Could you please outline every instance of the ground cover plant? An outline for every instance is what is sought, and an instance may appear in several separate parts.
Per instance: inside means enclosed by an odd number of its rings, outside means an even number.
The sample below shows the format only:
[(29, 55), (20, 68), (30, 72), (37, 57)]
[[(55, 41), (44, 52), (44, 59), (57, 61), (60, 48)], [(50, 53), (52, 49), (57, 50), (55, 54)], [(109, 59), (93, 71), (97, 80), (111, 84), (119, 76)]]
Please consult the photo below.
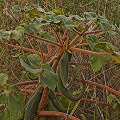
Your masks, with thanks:
[[(100, 119), (104, 119), (104, 115), (101, 111), (100, 107), (103, 103), (104, 106), (111, 107), (115, 110), (116, 115), (117, 115), (115, 119), (119, 119), (120, 105), (120, 92), (104, 85), (94, 82), (86, 80), (86, 75), (85, 77), (82, 72), (82, 78), (78, 74), (78, 78), (74, 75), (76, 71), (71, 74), (72, 69), (77, 65), (84, 64), (91, 64), (92, 69), (95, 73), (104, 68), (105, 64), (114, 64), (119, 67), (120, 60), (120, 56), (119, 49), (110, 44), (105, 37), (104, 34), (108, 34), (110, 36), (119, 36), (120, 32), (119, 28), (111, 23), (104, 17), (93, 12), (84, 12), (85, 17), (84, 18), (77, 15), (65, 15), (61, 8), (56, 8), (51, 11), (47, 12), (44, 9), (37, 5), (28, 6), (27, 4), (24, 8), (20, 8), (19, 6), (15, 5), (12, 9), (11, 17), (16, 20), (16, 26), (12, 29), (8, 30), (2, 29), (0, 31), (0, 44), (3, 46), (8, 46), (16, 50), (18, 49), (23, 51), (13, 57), (19, 60), (21, 65), (23, 68), (23, 72), (26, 78), (30, 80), (13, 85), (7, 83), (8, 79), (7, 75), (3, 73), (0, 74), (0, 99), (0, 118), (4, 120), (11, 120), (22, 119), (26, 120), (33, 119), (57, 120), (66, 119), (76, 120), (83, 119), (83, 120), (89, 117), (82, 111), (77, 110), (78, 106), (81, 101), (96, 103), (96, 108), (100, 114)], [(86, 98), (82, 98), (88, 94), (88, 84), (99, 87), (108, 90), (107, 95), (107, 103), (99, 102), (99, 98), (93, 100)], [(34, 46), (32, 49), (20, 46), (19, 39), (25, 41), (26, 39), (30, 39), (35, 42), (33, 44), (39, 46), (39, 50), (34, 50)], [(84, 63), (84, 60), (80, 63), (76, 62), (77, 58), (78, 57), (74, 57), (77, 53), (79, 56), (84, 53), (87, 54), (86, 59), (91, 63)], [(23, 100), (23, 95), (21, 91), (26, 92), (32, 93), (27, 102)], [(28, 89), (21, 89), (21, 86), (30, 84), (34, 84), (34, 90)], [(15, 18), (17, 14), (26, 17), (21, 21)], [(77, 111), (79, 115), (76, 118), (73, 114)], [(13, 40), (14, 44), (8, 43)], [(76, 88), (75, 83), (77, 82), (78, 86)], [(99, 115), (95, 111), (95, 116)], [(32, 52), (28, 53), (27, 51)]]

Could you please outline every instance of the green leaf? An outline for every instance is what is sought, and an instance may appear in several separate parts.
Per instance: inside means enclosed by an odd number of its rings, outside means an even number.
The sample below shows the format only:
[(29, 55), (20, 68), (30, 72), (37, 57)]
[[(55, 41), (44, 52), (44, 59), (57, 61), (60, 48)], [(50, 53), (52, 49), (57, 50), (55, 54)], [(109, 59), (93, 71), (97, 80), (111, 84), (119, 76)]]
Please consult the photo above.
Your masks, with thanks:
[(73, 20), (69, 19), (68, 19), (61, 24), (65, 29), (72, 30), (74, 29), (76, 25), (75, 24)]
[(77, 108), (81, 100), (79, 100), (75, 105), (73, 109), (70, 114), (71, 115), (73, 115)]
[[(53, 36), (48, 32), (42, 32), (40, 35), (41, 38), (53, 41), (55, 41), (55, 37)], [(41, 41), (42, 40), (36, 39), (38, 41), (43, 45), (45, 44), (49, 44), (49, 43)]]
[[(44, 15), (43, 11), (40, 10), (40, 8), (36, 8), (38, 9), (34, 8), (30, 10), (28, 10), (25, 12), (27, 17), (31, 19), (35, 19), (36, 17), (40, 18), (38, 17), (44, 17)], [(42, 9), (42, 8), (41, 7), (41, 9)]]
[(84, 12), (84, 14), (85, 14), (87, 19), (92, 21), (96, 22), (98, 18), (97, 14), (93, 12)]
[(12, 7), (12, 11), (16, 13), (19, 13), (23, 10), (17, 5), (16, 5)]
[(13, 39), (17, 40), (23, 36), (24, 34), (24, 28), (21, 26), (17, 26), (15, 30), (13, 30), (11, 35)]
[(27, 61), (29, 65), (33, 68), (37, 68), (41, 63), (41, 59), (39, 55), (35, 54), (31, 54), (27, 56)]
[(42, 69), (46, 70), (50, 70), (50, 71), (54, 72), (54, 71), (48, 63), (44, 63), (46, 64), (41, 64)]
[(98, 71), (105, 66), (106, 62), (107, 62), (105, 56), (102, 56), (94, 55), (92, 61), (91, 66), (93, 71), (96, 72)]
[(21, 23), (20, 25), (24, 27), (25, 31), (25, 33), (31, 33), (29, 34), (40, 33), (42, 31), (41, 26), (37, 23), (30, 23), (26, 22), (28, 23)]
[(0, 32), (0, 40), (9, 40), (10, 39), (11, 31), (6, 31), (3, 29), (1, 29)]
[(42, 63), (42, 69), (44, 70), (41, 76), (40, 77), (40, 83), (39, 84), (44, 87), (47, 87), (48, 85), (49, 88), (54, 90), (56, 87), (58, 80), (58, 75), (54, 72), (52, 68), (51, 69), (49, 64), (47, 64), (43, 65)]
[(69, 100), (65, 97), (63, 95), (61, 98), (60, 96), (60, 101), (61, 103), (64, 108), (68, 108), (69, 104)]
[(25, 71), (29, 71), (31, 73), (35, 74), (42, 73), (44, 71), (41, 69), (35, 69), (31, 67), (28, 63), (26, 63), (23, 55), (22, 55), (18, 58), (20, 58), (21, 65), (27, 70)]
[(110, 25), (108, 20), (106, 19), (100, 19), (100, 24), (103, 31), (106, 31), (110, 29)]
[(107, 52), (110, 53), (111, 57), (117, 61), (119, 64), (120, 62), (120, 53), (118, 52), (113, 51), (116, 49), (110, 44), (105, 42), (100, 42), (102, 43), (98, 43), (94, 46), (101, 49), (102, 49)]
[(70, 15), (71, 18), (74, 18), (79, 21), (84, 21), (85, 19), (77, 15)]
[(64, 14), (62, 9), (60, 8), (56, 8), (52, 10), (55, 14), (56, 15), (63, 15)]
[(98, 42), (98, 38), (94, 35), (89, 35), (89, 37), (87, 41), (88, 41), (89, 45), (89, 46), (91, 49), (92, 50), (93, 50), (96, 42)]
[[(21, 118), (23, 115), (23, 98), (24, 100), (23, 95), (22, 93), (16, 85), (12, 85), (11, 87), (11, 85), (7, 85), (7, 89), (6, 92), (5, 92), (1, 95), (0, 104), (3, 103), (7, 104), (6, 105), (4, 110), (2, 111), (0, 111), (0, 116), (1, 120), (15, 120)], [(9, 90), (14, 92), (14, 94), (13, 94), (10, 92), (8, 92)]]
[(0, 85), (2, 86), (6, 85), (8, 78), (8, 76), (6, 74), (2, 73), (0, 73)]
[(112, 102), (115, 98), (116, 100), (116, 96), (112, 94), (111, 93), (108, 97), (107, 95), (107, 102)]

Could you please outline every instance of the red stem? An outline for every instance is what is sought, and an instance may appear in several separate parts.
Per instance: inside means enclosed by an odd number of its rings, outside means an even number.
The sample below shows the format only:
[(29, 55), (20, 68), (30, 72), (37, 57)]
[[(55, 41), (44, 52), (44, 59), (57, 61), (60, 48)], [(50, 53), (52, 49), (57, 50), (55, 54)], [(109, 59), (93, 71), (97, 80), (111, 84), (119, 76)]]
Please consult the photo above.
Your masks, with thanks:
[(45, 59), (44, 59), (42, 47), (40, 43), (41, 42), (38, 43), (41, 54), (42, 64), (46, 63), (45, 62)]
[(111, 55), (108, 53), (99, 53), (86, 50), (77, 48), (68, 48), (72, 51), (81, 52), (83, 53), (95, 55)]
[(53, 111), (39, 111), (36, 113), (40, 116), (59, 116), (70, 119), (71, 120), (81, 120), (77, 118), (65, 113)]
[[(69, 64), (72, 65), (91, 65), (91, 63), (81, 63), (77, 62), (77, 63), (70, 62)], [(105, 64), (109, 65), (113, 64), (117, 64), (119, 62), (108, 62)]]
[(60, 47), (61, 47), (63, 46), (58, 43), (48, 40), (35, 36), (28, 33), (23, 33), (26, 35), (31, 37), (36, 38), (43, 41), (50, 43), (54, 45), (56, 45)]
[[(14, 45), (1, 42), (0, 43), (0, 44), (8, 46), (19, 49), (26, 51), (27, 51), (38, 54), (39, 55), (41, 55), (41, 52), (40, 52), (27, 48)], [(46, 54), (42, 54), (46, 57), (48, 57), (50, 56)]]
[[(100, 84), (87, 80), (85, 82), (88, 84), (95, 86), (97, 86), (108, 90), (118, 95), (119, 96), (120, 96), (120, 92), (117, 91), (107, 86)], [(78, 79), (75, 80), (82, 82), (82, 80)]]

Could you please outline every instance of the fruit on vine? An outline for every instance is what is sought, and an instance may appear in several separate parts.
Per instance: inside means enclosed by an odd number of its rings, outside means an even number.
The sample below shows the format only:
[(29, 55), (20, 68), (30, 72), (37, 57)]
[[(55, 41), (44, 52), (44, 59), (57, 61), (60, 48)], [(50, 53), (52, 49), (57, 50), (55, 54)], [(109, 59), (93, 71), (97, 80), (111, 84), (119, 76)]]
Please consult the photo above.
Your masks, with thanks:
[(35, 90), (33, 94), (31, 96), (27, 104), (26, 105), (25, 111), (24, 120), (30, 120), (31, 118), (36, 112), (38, 108), (38, 105), (40, 101), (42, 94), (42, 92), (41, 94), (39, 90)]

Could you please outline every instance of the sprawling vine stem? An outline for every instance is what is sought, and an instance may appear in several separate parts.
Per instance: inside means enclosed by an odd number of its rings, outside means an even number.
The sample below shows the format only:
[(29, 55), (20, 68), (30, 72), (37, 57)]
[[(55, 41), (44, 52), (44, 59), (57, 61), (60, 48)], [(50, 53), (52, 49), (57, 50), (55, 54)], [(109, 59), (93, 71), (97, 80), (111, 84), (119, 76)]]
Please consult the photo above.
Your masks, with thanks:
[(81, 120), (77, 118), (65, 113), (53, 111), (39, 111), (38, 114), (40, 116), (59, 116), (70, 119), (71, 120)]
[(100, 53), (87, 50), (76, 48), (69, 48), (71, 51), (80, 52), (88, 54), (97, 55), (111, 55), (108, 53)]
[[(41, 55), (41, 52), (40, 52), (27, 48), (14, 45), (5, 43), (4, 42), (0, 42), (1, 45), (3, 45), (15, 48), (20, 49), (22, 50), (31, 52), (36, 54)], [(50, 56), (44, 53), (42, 54), (46, 57), (48, 57)]]
[(26, 35), (31, 37), (36, 38), (42, 41), (50, 43), (57, 46), (61, 47), (63, 46), (59, 44), (59, 43), (48, 40), (35, 36), (28, 33), (23, 33)]
[[(100, 84), (87, 80), (85, 82), (88, 84), (95, 86), (97, 86), (108, 90), (118, 95), (119, 96), (120, 96), (120, 92), (117, 91), (107, 86)], [(82, 80), (76, 79), (78, 81), (82, 82)]]

